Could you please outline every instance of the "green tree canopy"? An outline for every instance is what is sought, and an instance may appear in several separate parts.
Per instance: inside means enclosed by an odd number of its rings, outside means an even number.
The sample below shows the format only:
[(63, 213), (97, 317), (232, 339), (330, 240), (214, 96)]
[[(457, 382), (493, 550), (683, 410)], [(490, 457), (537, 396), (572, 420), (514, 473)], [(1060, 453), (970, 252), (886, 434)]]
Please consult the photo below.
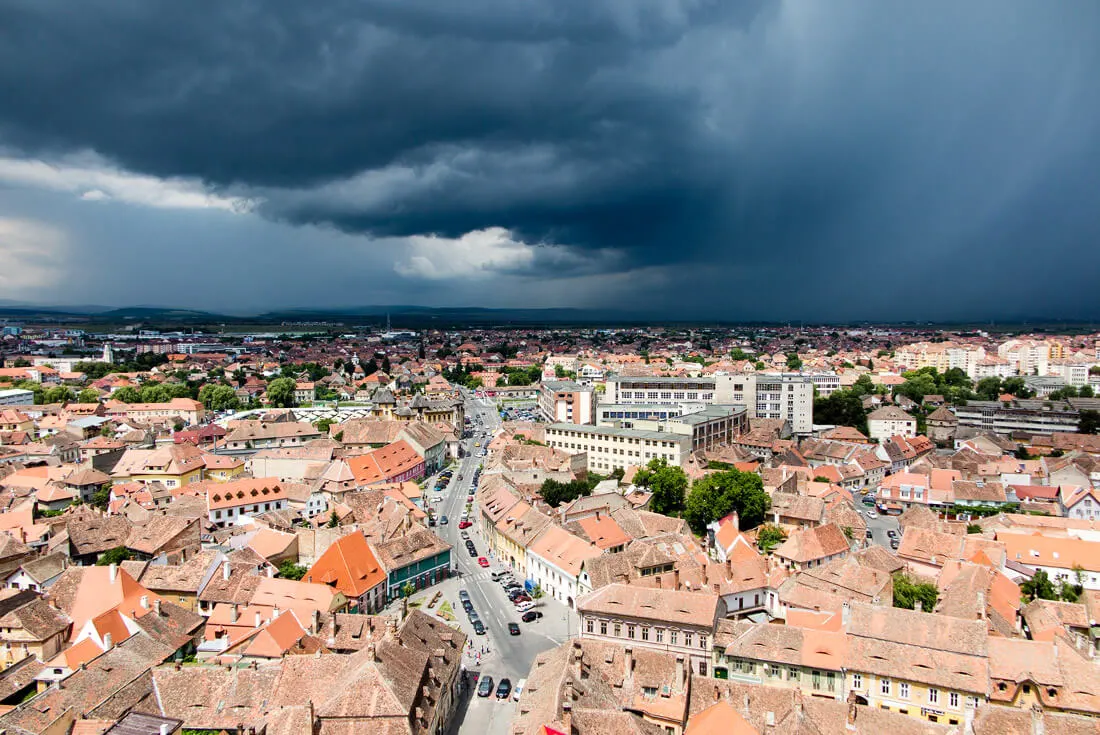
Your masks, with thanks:
[(814, 399), (813, 419), (815, 423), (854, 427), (866, 435), (868, 431), (866, 418), (867, 413), (863, 406), (862, 398), (853, 391), (844, 389), (835, 391), (828, 396)]
[(235, 410), (241, 405), (239, 399), (232, 387), (210, 383), (202, 386), (198, 393), (198, 400), (202, 402), (207, 410), (216, 411)]
[(270, 404), (277, 407), (292, 407), (296, 405), (295, 396), (296, 381), (292, 378), (282, 377), (271, 381), (267, 387), (267, 397)]
[(100, 395), (98, 391), (90, 388), (87, 388), (80, 391), (77, 395), (75, 400), (79, 403), (98, 403)]
[(297, 581), (302, 579), (308, 571), (307, 567), (295, 563), (291, 560), (287, 559), (280, 564), (278, 568), (279, 576), (285, 579)]
[(653, 495), (650, 506), (652, 511), (666, 515), (675, 515), (682, 511), (685, 505), (685, 493), (689, 484), (688, 477), (682, 468), (669, 465), (663, 457), (652, 460), (635, 475), (635, 483), (650, 490)]
[(1092, 409), (1084, 409), (1079, 412), (1079, 416), (1078, 431), (1083, 434), (1095, 434), (1100, 433), (1100, 411)]
[(928, 582), (915, 582), (905, 574), (898, 573), (893, 576), (893, 607), (915, 610), (915, 602), (920, 601), (923, 612), (932, 612), (938, 599), (938, 589), (935, 584)]
[(138, 403), (142, 401), (141, 395), (137, 389), (131, 386), (126, 386), (115, 391), (110, 395), (111, 399), (127, 403)]
[(1022, 594), (1032, 600), (1038, 599), (1055, 600), (1058, 598), (1057, 590), (1046, 571), (1040, 569), (1036, 571), (1032, 578), (1020, 584), (1020, 589)]
[(552, 479), (546, 479), (540, 488), (540, 495), (547, 504), (555, 508), (564, 503), (573, 502), (577, 497), (590, 495), (592, 489), (589, 483), (581, 480), (573, 480), (565, 483)]
[(703, 534), (708, 524), (724, 517), (735, 510), (738, 514), (740, 528), (746, 530), (751, 529), (762, 523), (770, 504), (770, 499), (763, 489), (762, 480), (758, 475), (733, 469), (708, 475), (697, 481), (692, 487), (685, 504), (684, 517), (696, 534)]
[(56, 386), (45, 390), (43, 394), (43, 400), (45, 404), (62, 403), (72, 401), (74, 397), (72, 390), (65, 386)]
[(118, 564), (124, 561), (132, 560), (133, 556), (131, 551), (124, 546), (118, 546), (102, 553), (96, 562), (96, 566), (108, 566), (112, 564)]

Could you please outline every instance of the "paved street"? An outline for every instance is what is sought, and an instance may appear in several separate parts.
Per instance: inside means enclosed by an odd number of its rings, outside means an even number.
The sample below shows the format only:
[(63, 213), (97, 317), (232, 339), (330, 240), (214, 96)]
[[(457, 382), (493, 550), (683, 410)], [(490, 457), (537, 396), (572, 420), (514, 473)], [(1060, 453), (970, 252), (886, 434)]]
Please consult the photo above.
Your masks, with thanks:
[(860, 512), (864, 514), (868, 529), (872, 531), (872, 539), (873, 543), (881, 545), (890, 550), (891, 540), (887, 533), (890, 529), (898, 533), (898, 537), (900, 541), (900, 531), (897, 517), (880, 514), (875, 519), (866, 518), (866, 511), (869, 509), (865, 506), (860, 506)]
[[(458, 526), (467, 498), (474, 490), (472, 482), (475, 468), (486, 460), (475, 455), (481, 450), (473, 445), (479, 442), (483, 448), (500, 424), (499, 415), (491, 400), (467, 397), (466, 410), (471, 419), (473, 436), (464, 443), (467, 453), (456, 470), (451, 483), (442, 493), (444, 501), (431, 504), (438, 519), (446, 515), (448, 522), (433, 529), (453, 547), (452, 557), (458, 575), (417, 595), (417, 599), (430, 600), (436, 591), (441, 591), (454, 610), (457, 624), (469, 637), (472, 645), (464, 659), (465, 668), (479, 675), (492, 677), (495, 685), (502, 678), (509, 678), (513, 686), (526, 675), (536, 655), (565, 641), (570, 633), (577, 634), (576, 616), (563, 605), (552, 600), (541, 600), (538, 609), (545, 617), (533, 623), (523, 623), (500, 585), (491, 579), (491, 572), (504, 567), (493, 562), (487, 570), (477, 565), (477, 558), (468, 555)], [(507, 734), (515, 705), (511, 699), (501, 703), (494, 696), (480, 699), (471, 688), (464, 707), (460, 707), (450, 733)], [(474, 607), (486, 630), (485, 635), (475, 635), (459, 600), (458, 591), (467, 589)], [(488, 556), (488, 546), (475, 523), (466, 531), (476, 545), (479, 556)], [(509, 622), (518, 622), (521, 632), (519, 636), (511, 636), (506, 628)], [(437, 495), (431, 485), (425, 491), (427, 496)], [(475, 415), (481, 418), (481, 426), (474, 419)]]

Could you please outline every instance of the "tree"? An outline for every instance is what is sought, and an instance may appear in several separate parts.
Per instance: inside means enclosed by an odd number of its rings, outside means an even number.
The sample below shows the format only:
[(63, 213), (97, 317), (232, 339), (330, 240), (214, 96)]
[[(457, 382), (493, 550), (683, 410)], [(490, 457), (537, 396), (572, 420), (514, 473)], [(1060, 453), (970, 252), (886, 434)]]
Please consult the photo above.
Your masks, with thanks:
[(77, 395), (75, 400), (79, 403), (97, 403), (100, 397), (99, 392), (91, 388), (87, 388), (80, 391)]
[(102, 553), (96, 562), (96, 566), (107, 566), (125, 561), (131, 560), (133, 556), (130, 550), (124, 546), (117, 546)]
[(63, 403), (73, 400), (74, 396), (72, 390), (64, 386), (55, 386), (44, 391), (43, 400), (46, 404)]
[(893, 607), (915, 610), (915, 603), (919, 601), (923, 612), (932, 612), (938, 599), (938, 589), (935, 584), (927, 582), (915, 582), (905, 574), (899, 573), (893, 576)]
[(391, 373), (391, 364), (390, 360), (388, 356), (383, 356), (381, 366), (381, 370), (388, 375)]
[(554, 508), (558, 507), (563, 503), (571, 502), (582, 495), (586, 496), (591, 494), (591, 485), (581, 480), (573, 480), (565, 483), (552, 479), (546, 479), (540, 488), (539, 494), (547, 504)]
[(1089, 385), (1084, 385), (1079, 388), (1078, 396), (1084, 398), (1091, 398), (1095, 397), (1095, 393), (1093, 388)]
[(801, 369), (803, 364), (797, 352), (792, 352), (787, 354), (786, 364), (788, 369), (796, 371)]
[(267, 387), (267, 395), (268, 401), (271, 405), (279, 407), (292, 407), (296, 405), (295, 396), (295, 392), (296, 384), (293, 378), (283, 378), (274, 379)]
[(25, 367), (30, 367), (31, 363), (24, 358), (17, 358), (12, 362), (12, 367), (18, 368)]
[(979, 399), (989, 401), (995, 401), (1003, 392), (1000, 378), (994, 376), (983, 378), (978, 381), (975, 391)]
[(93, 493), (89, 501), (89, 504), (100, 509), (106, 509), (110, 501), (111, 490), (110, 489), (110, 485), (104, 484), (101, 488)]
[(788, 535), (778, 526), (769, 523), (761, 526), (757, 532), (757, 545), (762, 551), (769, 552), (784, 541)]
[(731, 359), (735, 361), (743, 361), (748, 359), (748, 355), (739, 347), (734, 347), (730, 354)]
[(875, 393), (875, 386), (869, 375), (863, 373), (856, 381), (849, 390), (853, 393), (861, 398)]
[(142, 401), (141, 395), (136, 388), (130, 386), (126, 386), (115, 391), (110, 395), (111, 399), (126, 403), (138, 403)]
[(1005, 379), (1002, 384), (1002, 389), (1005, 393), (1009, 393), (1019, 399), (1025, 399), (1034, 397), (1034, 391), (1027, 388), (1023, 377), (1011, 377)]
[(815, 423), (854, 427), (866, 435), (868, 431), (866, 418), (867, 413), (863, 406), (863, 399), (852, 390), (837, 390), (828, 396), (816, 399), (814, 403), (813, 419)]
[(1079, 412), (1079, 416), (1078, 431), (1083, 434), (1095, 434), (1100, 433), (1100, 411), (1092, 409), (1084, 409)]
[(329, 520), (326, 525), (329, 528), (335, 528), (339, 526), (340, 521), (336, 511), (334, 509), (330, 516)]
[(323, 418), (314, 423), (315, 427), (324, 434), (327, 434), (329, 431), (329, 427), (335, 423), (336, 423), (335, 419), (329, 418)]
[(1058, 598), (1057, 591), (1053, 583), (1050, 579), (1046, 571), (1040, 569), (1035, 572), (1031, 579), (1027, 580), (1020, 585), (1021, 593), (1031, 600), (1039, 599), (1054, 600)]
[(760, 476), (734, 469), (707, 475), (694, 484), (685, 502), (684, 517), (696, 534), (703, 535), (708, 524), (736, 510), (741, 530), (753, 529), (762, 522), (770, 505), (770, 499), (764, 490)]
[(216, 411), (232, 410), (239, 407), (240, 402), (234, 390), (228, 386), (213, 384), (206, 384), (199, 390), (198, 400), (203, 403), (207, 410)]
[(278, 568), (279, 576), (285, 579), (297, 581), (301, 580), (308, 571), (307, 567), (295, 563), (291, 560), (287, 559), (280, 564)]
[(664, 458), (658, 458), (650, 461), (647, 466), (639, 470), (635, 478), (635, 483), (652, 491), (651, 511), (665, 515), (675, 515), (684, 509), (685, 495), (689, 482), (687, 475), (682, 468), (668, 465)]

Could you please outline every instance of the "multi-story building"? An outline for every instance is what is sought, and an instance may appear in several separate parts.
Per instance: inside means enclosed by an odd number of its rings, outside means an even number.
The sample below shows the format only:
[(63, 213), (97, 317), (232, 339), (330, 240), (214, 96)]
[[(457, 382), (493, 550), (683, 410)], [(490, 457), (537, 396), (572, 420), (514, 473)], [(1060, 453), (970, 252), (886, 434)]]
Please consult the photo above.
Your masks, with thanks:
[(914, 417), (897, 407), (887, 406), (878, 409), (868, 414), (867, 419), (869, 437), (877, 441), (882, 442), (894, 436), (915, 437), (917, 433), (917, 423)]
[(557, 525), (549, 524), (532, 541), (526, 552), (527, 575), (545, 594), (573, 608), (578, 596), (578, 581), (584, 561), (603, 554), (598, 547)]
[(201, 402), (187, 398), (174, 398), (164, 403), (125, 403), (117, 401), (108, 401), (106, 405), (108, 417), (122, 417), (139, 421), (146, 421), (160, 419), (177, 419), (187, 425), (196, 425), (202, 422), (205, 416), (205, 408)]
[(746, 407), (748, 418), (784, 419), (788, 421), (794, 434), (809, 434), (812, 430), (812, 408), (814, 384), (811, 376), (794, 373), (773, 374), (765, 373), (751, 373), (740, 375), (717, 375), (713, 377), (632, 377), (618, 376), (607, 380), (606, 396), (609, 403), (627, 405), (659, 405), (678, 406), (682, 413), (694, 413), (709, 405), (741, 405)]
[(545, 381), (540, 385), (538, 403), (541, 418), (549, 423), (565, 423), (581, 425), (592, 425), (595, 420), (595, 393), (592, 387), (583, 386), (573, 381)]
[(811, 372), (804, 374), (811, 382), (816, 390), (818, 395), (824, 397), (828, 396), (832, 393), (841, 388), (841, 381), (839, 376), (831, 372)]
[(29, 406), (34, 404), (34, 395), (33, 391), (22, 389), (5, 389), (0, 391), (0, 406), (21, 406), (25, 405)]
[(287, 495), (278, 478), (249, 478), (212, 486), (207, 492), (208, 520), (217, 527), (224, 527), (231, 525), (241, 517), (286, 509), (288, 501)]
[(1068, 360), (1060, 359), (1058, 360), (1051, 360), (1048, 369), (1048, 375), (1053, 376), (1060, 377), (1066, 385), (1077, 387), (1083, 386), (1089, 384), (1089, 370), (1090, 366), (1088, 363), (1076, 362)]
[[(597, 424), (603, 426), (659, 432), (666, 432), (692, 435), (692, 450), (708, 449), (728, 445), (737, 437), (747, 432), (748, 428), (747, 410), (743, 407), (713, 405), (694, 412), (679, 415), (677, 407), (652, 407), (653, 412), (648, 414), (643, 411), (632, 411), (633, 406), (619, 406), (621, 410), (610, 412), (604, 416), (622, 416), (622, 418), (606, 418)], [(636, 413), (640, 415), (636, 418), (625, 418)], [(678, 414), (661, 418), (661, 414)]]
[[(997, 352), (1000, 357), (1008, 361), (1013, 367), (1017, 375), (1046, 375), (1051, 357), (1052, 343), (1045, 341), (1012, 339), (998, 346)], [(1055, 357), (1062, 357), (1060, 346), (1055, 348)]]
[(681, 590), (654, 588), (615, 583), (605, 586), (583, 597), (577, 604), (581, 625), (580, 637), (612, 642), (684, 656), (688, 660), (693, 671), (704, 676), (709, 674), (714, 644), (714, 632), (718, 619), (726, 615), (722, 598), (714, 594)]
[(1077, 432), (1080, 409), (1100, 409), (1100, 399), (1086, 399), (1078, 398), (1064, 401), (1016, 400), (1010, 402), (990, 401), (970, 401), (963, 405), (956, 406), (954, 410), (959, 427), (969, 427), (1006, 434), (1014, 432), (1046, 433), (1057, 432)]
[(921, 342), (900, 347), (895, 352), (894, 361), (897, 365), (909, 370), (916, 370), (927, 367), (933, 367), (943, 374), (954, 367), (960, 369), (973, 379), (979, 377), (979, 365), (987, 356), (983, 347), (950, 342), (941, 342), (937, 343)]
[(587, 453), (588, 468), (604, 474), (618, 468), (647, 464), (651, 459), (664, 458), (669, 465), (680, 466), (685, 465), (692, 450), (692, 435), (668, 432), (610, 427), (580, 426), (564, 423), (556, 423), (545, 427), (545, 440), (548, 445), (571, 454)]

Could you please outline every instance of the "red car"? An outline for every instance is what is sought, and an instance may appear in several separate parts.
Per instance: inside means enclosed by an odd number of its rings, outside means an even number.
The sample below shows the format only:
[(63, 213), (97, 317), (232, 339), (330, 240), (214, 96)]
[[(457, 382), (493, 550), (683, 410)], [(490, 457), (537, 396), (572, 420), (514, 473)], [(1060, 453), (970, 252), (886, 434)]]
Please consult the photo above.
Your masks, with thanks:
[(489, 561), (484, 557), (478, 557), (478, 563), (480, 567), (486, 568), (490, 566)]
[(461, 521), (458, 525), (459, 530), (468, 528), (472, 526), (472, 522), (468, 521)]

